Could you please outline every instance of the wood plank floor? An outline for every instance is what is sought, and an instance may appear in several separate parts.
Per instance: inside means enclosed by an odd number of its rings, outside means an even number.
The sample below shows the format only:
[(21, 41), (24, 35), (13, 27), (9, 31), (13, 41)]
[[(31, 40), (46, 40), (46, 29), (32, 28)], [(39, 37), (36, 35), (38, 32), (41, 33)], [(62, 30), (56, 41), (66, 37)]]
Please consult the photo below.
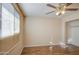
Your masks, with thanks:
[(57, 45), (51, 47), (49, 46), (44, 46), (36, 47), (32, 47), (24, 48), (22, 52), (22, 55), (79, 55), (79, 47), (72, 45), (68, 45), (68, 47), (64, 48), (61, 47)]

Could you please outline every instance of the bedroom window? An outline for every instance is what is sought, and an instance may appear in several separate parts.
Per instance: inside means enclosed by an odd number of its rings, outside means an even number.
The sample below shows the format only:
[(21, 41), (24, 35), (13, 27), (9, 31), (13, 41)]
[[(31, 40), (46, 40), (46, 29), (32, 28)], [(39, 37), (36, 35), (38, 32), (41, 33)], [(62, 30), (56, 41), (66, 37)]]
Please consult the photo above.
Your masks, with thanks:
[(12, 5), (12, 4), (7, 3), (3, 3), (2, 6), (2, 11), (1, 15), (2, 13), (1, 22), (1, 36), (2, 38), (10, 36), (12, 36), (19, 33), (20, 31), (20, 17), (18, 13), (14, 8)]

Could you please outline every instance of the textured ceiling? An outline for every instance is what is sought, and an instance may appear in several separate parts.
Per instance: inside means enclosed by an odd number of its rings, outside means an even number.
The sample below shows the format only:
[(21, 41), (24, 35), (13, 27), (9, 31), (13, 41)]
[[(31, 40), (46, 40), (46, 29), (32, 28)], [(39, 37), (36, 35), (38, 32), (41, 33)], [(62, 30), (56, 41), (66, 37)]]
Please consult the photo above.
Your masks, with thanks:
[[(50, 13), (52, 14), (47, 15), (45, 14), (51, 11), (56, 10), (50, 7), (46, 6), (47, 3), (21, 3), (18, 5), (20, 5), (24, 12), (26, 16), (32, 16), (36, 17), (34, 16), (43, 17), (61, 17), (68, 16), (77, 12), (79, 11), (67, 11), (64, 15), (58, 16), (55, 14), (57, 12)], [(74, 3), (71, 5), (67, 7), (71, 8), (74, 7), (75, 8), (79, 8), (79, 4), (78, 3)], [(58, 6), (58, 3), (52, 3), (52, 5)]]

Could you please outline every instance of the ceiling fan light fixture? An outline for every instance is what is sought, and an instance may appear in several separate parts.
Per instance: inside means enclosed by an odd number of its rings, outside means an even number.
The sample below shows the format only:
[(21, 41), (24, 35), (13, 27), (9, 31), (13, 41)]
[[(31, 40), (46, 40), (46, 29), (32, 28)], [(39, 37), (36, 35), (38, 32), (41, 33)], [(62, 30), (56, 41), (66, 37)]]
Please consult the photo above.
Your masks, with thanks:
[(60, 13), (61, 12), (57, 12), (56, 15), (59, 15)]
[[(60, 16), (61, 15), (65, 14), (66, 11), (77, 11), (78, 10), (78, 8), (69, 8), (68, 6), (70, 6), (72, 3), (59, 3), (59, 5), (58, 6), (54, 6), (55, 5), (47, 4), (47, 6), (54, 8), (56, 11), (55, 12), (56, 12), (56, 15)], [(68, 8), (67, 8), (68, 7)], [(49, 13), (50, 13), (50, 12)]]
[(66, 12), (64, 11), (60, 12), (63, 14)]
[(60, 11), (62, 12), (57, 12), (56, 15), (60, 15), (65, 13), (65, 11)]

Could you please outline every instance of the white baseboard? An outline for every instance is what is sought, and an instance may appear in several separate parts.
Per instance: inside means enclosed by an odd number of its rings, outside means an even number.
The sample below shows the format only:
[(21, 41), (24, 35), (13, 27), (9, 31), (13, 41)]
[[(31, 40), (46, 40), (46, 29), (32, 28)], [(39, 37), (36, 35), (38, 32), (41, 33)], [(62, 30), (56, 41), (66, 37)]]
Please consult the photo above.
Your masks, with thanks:
[[(23, 47), (32, 47), (43, 46), (50, 46), (50, 44), (44, 44), (42, 45), (26, 45)], [(51, 44), (54, 45), (60, 45), (58, 44)]]
[(59, 46), (64, 47), (65, 46), (64, 42), (60, 42), (51, 44), (49, 43), (50, 44), (46, 44), (36, 45), (26, 45), (23, 47), (33, 47), (42, 46), (46, 46), (57, 45), (61, 45)]

